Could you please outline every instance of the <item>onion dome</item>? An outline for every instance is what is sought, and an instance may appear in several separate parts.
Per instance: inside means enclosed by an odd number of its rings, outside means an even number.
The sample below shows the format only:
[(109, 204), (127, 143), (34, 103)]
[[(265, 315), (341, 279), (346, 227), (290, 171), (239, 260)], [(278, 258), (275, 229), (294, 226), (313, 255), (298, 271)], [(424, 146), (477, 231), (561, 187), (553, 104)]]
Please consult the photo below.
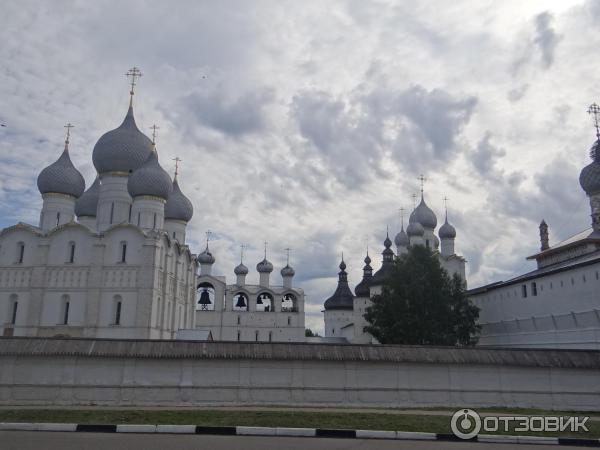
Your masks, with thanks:
[(293, 277), (295, 274), (295, 270), (288, 264), (283, 268), (282, 268), (280, 272), (282, 277)]
[(456, 236), (456, 231), (454, 227), (448, 222), (447, 217), (444, 223), (440, 228), (438, 233), (441, 240), (442, 239), (454, 239)]
[(434, 248), (437, 249), (439, 248), (440, 243), (440, 239), (436, 236), (435, 235), (433, 236), (434, 242)]
[(239, 265), (234, 268), (234, 271), (235, 275), (247, 275), (249, 271), (249, 269), (242, 263), (239, 264)]
[(411, 214), (409, 219), (409, 223), (417, 222), (421, 224), (424, 228), (433, 229), (437, 226), (437, 219), (434, 213), (426, 204), (422, 194), (421, 201), (419, 204)]
[(348, 285), (346, 269), (346, 265), (342, 258), (342, 260), (339, 266), (340, 270), (338, 277), (338, 284), (335, 293), (325, 301), (324, 306), (325, 310), (353, 310), (353, 299), (354, 297)]
[(424, 229), (422, 225), (418, 222), (410, 222), (407, 228), (406, 232), (409, 237), (418, 236), (422, 237), (424, 234)]
[(98, 201), (99, 197), (100, 180), (97, 176), (94, 182), (76, 201), (75, 206), (75, 214), (79, 217), (87, 216), (92, 217), (96, 217)]
[(370, 297), (370, 288), (369, 288), (372, 277), (372, 267), (370, 266), (371, 260), (368, 253), (364, 260), (365, 264), (363, 268), (363, 279), (359, 282), (355, 288), (355, 295), (358, 297)]
[(115, 172), (121, 172), (130, 173), (141, 167), (153, 151), (152, 141), (139, 130), (135, 122), (132, 105), (130, 106), (126, 116), (121, 125), (117, 128), (104, 134), (97, 142), (93, 150), (93, 163), (98, 173)]
[(215, 259), (211, 252), (209, 251), (208, 244), (207, 245), (205, 249), (202, 253), (197, 256), (197, 259), (200, 264), (213, 264), (215, 263)]
[(396, 246), (399, 247), (408, 247), (410, 243), (408, 234), (406, 232), (403, 227), (402, 227), (401, 231), (396, 235), (394, 241)]
[(256, 269), (259, 273), (270, 273), (273, 271), (273, 267), (272, 263), (268, 261), (265, 257), (262, 261), (257, 264)]
[(394, 253), (391, 248), (392, 242), (387, 235), (384, 241), (384, 249), (382, 253), (383, 257), (382, 262), (382, 266), (373, 276), (371, 280), (370, 285), (379, 285), (383, 283), (383, 282), (393, 270), (394, 266)]
[(143, 165), (136, 170), (129, 178), (128, 183), (128, 191), (132, 198), (145, 195), (157, 197), (167, 200), (173, 189), (173, 185), (170, 177), (166, 171), (161, 167), (158, 161), (158, 156), (156, 151), (152, 151)]
[(168, 200), (165, 205), (165, 220), (178, 220), (186, 222), (190, 221), (193, 215), (193, 206), (191, 202), (181, 191), (178, 184), (176, 175), (172, 187), (172, 191), (168, 198)]
[(42, 170), (37, 179), (38, 188), (41, 194), (54, 193), (69, 195), (77, 198), (81, 196), (85, 189), (85, 181), (82, 175), (74, 166), (70, 158), (68, 150), (68, 139), (65, 143), (65, 147), (60, 157), (53, 163)]
[(583, 168), (580, 174), (579, 181), (581, 186), (588, 196), (595, 194), (600, 192), (600, 137), (594, 144), (590, 152), (593, 160), (593, 162)]

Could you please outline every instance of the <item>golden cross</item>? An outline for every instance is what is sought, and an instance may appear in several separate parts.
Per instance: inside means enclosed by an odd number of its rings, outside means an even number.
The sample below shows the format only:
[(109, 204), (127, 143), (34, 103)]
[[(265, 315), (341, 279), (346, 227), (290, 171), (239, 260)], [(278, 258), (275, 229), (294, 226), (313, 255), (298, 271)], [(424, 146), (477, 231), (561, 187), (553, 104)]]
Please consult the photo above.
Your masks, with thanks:
[(173, 160), (175, 161), (175, 178), (177, 177), (178, 173), (178, 163), (182, 161), (178, 156), (172, 159)]
[(154, 124), (149, 128), (153, 130), (152, 133), (152, 144), (155, 144), (155, 139), (157, 134), (156, 130), (161, 129), (155, 124)]
[(593, 103), (588, 109), (588, 113), (594, 116), (594, 125), (596, 129), (596, 135), (599, 140), (600, 138), (600, 125), (598, 116), (600, 115), (600, 106), (595, 103)]
[(70, 129), (75, 127), (70, 123), (68, 123), (63, 127), (67, 129), (65, 143), (65, 144), (67, 147), (70, 141)]
[(134, 88), (136, 85), (136, 79), (138, 79), (143, 75), (139, 68), (138, 68), (134, 66), (125, 74), (128, 78), (131, 77), (131, 81), (130, 100), (130, 104), (132, 103), (132, 99), (134, 94)]

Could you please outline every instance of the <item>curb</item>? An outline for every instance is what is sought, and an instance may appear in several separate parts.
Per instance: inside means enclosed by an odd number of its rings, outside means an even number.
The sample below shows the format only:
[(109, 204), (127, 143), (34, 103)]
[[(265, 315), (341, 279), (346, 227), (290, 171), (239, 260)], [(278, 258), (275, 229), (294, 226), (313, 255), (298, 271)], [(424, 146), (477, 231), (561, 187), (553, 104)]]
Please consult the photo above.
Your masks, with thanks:
[[(464, 441), (452, 434), (442, 433), (408, 432), (398, 431), (368, 430), (331, 429), (309, 428), (254, 427), (244, 426), (232, 427), (189, 425), (105, 424), (35, 423), (0, 423), (0, 431), (41, 431), (64, 432), (123, 433), (192, 434), (217, 435), (262, 436), (316, 437), (403, 440)], [(512, 444), (551, 444), (567, 446), (577, 446), (600, 447), (600, 439), (589, 439), (531, 436), (495, 435), (482, 434), (468, 440), (474, 442)]]

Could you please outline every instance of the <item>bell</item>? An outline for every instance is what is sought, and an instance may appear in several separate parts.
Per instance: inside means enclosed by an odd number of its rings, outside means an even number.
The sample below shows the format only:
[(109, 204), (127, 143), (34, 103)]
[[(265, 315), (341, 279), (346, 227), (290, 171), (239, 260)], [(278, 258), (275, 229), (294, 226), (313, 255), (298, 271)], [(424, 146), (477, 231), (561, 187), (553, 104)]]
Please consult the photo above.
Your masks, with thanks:
[(262, 295), (258, 297), (257, 302), (258, 305), (262, 305), (263, 303), (262, 299)]
[(239, 295), (237, 299), (237, 302), (235, 306), (238, 308), (245, 308), (246, 306), (245, 300), (243, 295)]
[(208, 290), (204, 289), (201, 294), (198, 303), (202, 305), (208, 305), (212, 303), (210, 299), (210, 298)]

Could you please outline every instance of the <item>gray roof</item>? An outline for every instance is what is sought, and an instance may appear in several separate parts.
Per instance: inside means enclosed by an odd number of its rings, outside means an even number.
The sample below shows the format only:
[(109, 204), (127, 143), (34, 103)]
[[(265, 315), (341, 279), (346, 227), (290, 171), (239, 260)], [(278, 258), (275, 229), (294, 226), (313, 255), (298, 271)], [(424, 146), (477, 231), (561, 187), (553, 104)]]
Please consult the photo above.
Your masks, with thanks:
[(156, 151), (152, 151), (143, 165), (133, 172), (128, 181), (128, 192), (133, 197), (145, 195), (159, 197), (166, 200), (168, 199), (173, 189), (172, 181), (169, 175), (160, 165), (158, 161), (158, 156)]
[(75, 212), (78, 217), (88, 216), (91, 217), (96, 217), (99, 195), (100, 181), (98, 176), (93, 183), (77, 200), (75, 204)]
[(454, 227), (448, 222), (447, 217), (444, 223), (440, 228), (438, 233), (441, 240), (442, 239), (450, 239), (448, 238), (454, 239), (456, 236), (456, 231)]
[(180, 190), (177, 178), (173, 180), (172, 192), (165, 205), (165, 219), (179, 220), (189, 222), (193, 215), (193, 206), (190, 200)]
[(102, 173), (114, 171), (130, 173), (139, 168), (147, 159), (149, 155), (153, 150), (151, 140), (138, 129), (134, 119), (133, 108), (130, 106), (123, 122), (119, 127), (106, 133), (99, 139), (94, 147), (92, 156), (94, 165), (98, 173)]
[(423, 193), (419, 204), (411, 214), (409, 218), (409, 224), (416, 222), (420, 223), (424, 228), (433, 229), (437, 226), (437, 218), (434, 213), (427, 205), (424, 200)]
[(348, 285), (347, 274), (345, 270), (346, 266), (344, 261), (342, 260), (339, 266), (340, 270), (338, 274), (338, 285), (333, 295), (324, 302), (324, 306), (325, 310), (353, 310), (353, 299), (354, 297)]
[(269, 273), (273, 271), (273, 266), (271, 262), (269, 262), (265, 257), (262, 261), (257, 264), (256, 269), (259, 273)]
[(69, 155), (68, 149), (65, 145), (65, 148), (58, 160), (42, 170), (39, 175), (37, 181), (38, 188), (41, 194), (52, 193), (56, 193), (70, 195), (76, 197), (80, 197), (85, 189), (85, 181), (82, 175), (73, 165)]
[(421, 346), (383, 345), (367, 345), (327, 343), (211, 342), (202, 342), (167, 340), (74, 339), (15, 337), (0, 337), (0, 357), (65, 357), (88, 358), (129, 358), (211, 360), (277, 360), (300, 361), (348, 361), (361, 362), (445, 364), (457, 365), (470, 364), (504, 367), (546, 367), (580, 369), (600, 369), (600, 351), (594, 350), (519, 349)]

